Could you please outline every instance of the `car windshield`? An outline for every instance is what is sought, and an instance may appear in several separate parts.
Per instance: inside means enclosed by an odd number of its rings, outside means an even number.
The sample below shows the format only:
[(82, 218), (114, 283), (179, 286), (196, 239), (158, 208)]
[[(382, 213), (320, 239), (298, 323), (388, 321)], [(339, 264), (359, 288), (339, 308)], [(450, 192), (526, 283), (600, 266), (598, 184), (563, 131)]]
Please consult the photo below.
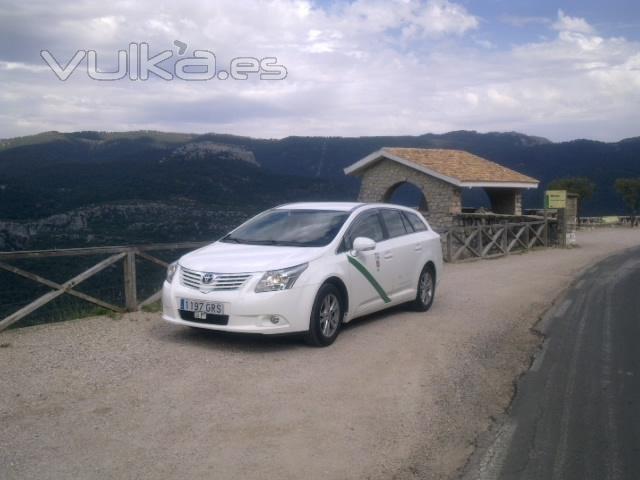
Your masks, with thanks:
[(278, 209), (266, 212), (244, 224), (230, 234), (224, 237), (221, 241), (231, 243), (286, 246), (315, 247), (324, 246), (332, 241), (350, 214), (342, 211), (316, 210)]

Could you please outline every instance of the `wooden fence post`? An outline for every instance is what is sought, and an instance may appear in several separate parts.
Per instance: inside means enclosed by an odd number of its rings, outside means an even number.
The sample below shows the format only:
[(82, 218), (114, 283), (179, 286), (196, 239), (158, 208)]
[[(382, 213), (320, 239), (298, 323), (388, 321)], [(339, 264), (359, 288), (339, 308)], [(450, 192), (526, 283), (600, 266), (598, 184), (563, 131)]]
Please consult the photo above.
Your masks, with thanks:
[[(0, 319), (0, 332), (61, 295), (67, 294), (102, 307), (116, 312), (133, 311), (143, 306), (154, 302), (161, 298), (161, 290), (157, 291), (142, 302), (138, 302), (137, 293), (136, 260), (138, 256), (147, 261), (164, 268), (168, 263), (147, 253), (153, 251), (201, 248), (211, 242), (182, 242), (169, 244), (151, 244), (136, 246), (111, 246), (46, 250), (24, 251), (8, 251), (0, 252), (0, 271), (7, 271), (53, 289), (6, 317)], [(3, 260), (33, 259), (103, 255), (110, 256), (64, 283), (58, 283), (9, 264)], [(123, 259), (125, 304), (125, 308), (110, 303), (74, 289), (77, 285)]]
[(504, 252), (504, 256), (509, 254), (508, 247), (508, 224), (504, 224), (501, 239), (502, 251)]
[(550, 242), (549, 221), (547, 211), (545, 207), (543, 217), (544, 215), (544, 233), (543, 237), (544, 247), (549, 247)]
[[(120, 253), (103, 260), (89, 269), (67, 281), (62, 284), (55, 283), (38, 276), (30, 274), (19, 269), (12, 269), (8, 270), (19, 274), (26, 273), (33, 279), (38, 278), (38, 283), (44, 283), (56, 289), (47, 293), (5, 318), (0, 320), (0, 331), (4, 330), (14, 323), (61, 295), (68, 292), (80, 283), (86, 280), (124, 257), (125, 253)], [(96, 299), (80, 292), (76, 292), (73, 294), (82, 298), (89, 299), (94, 303)], [(111, 306), (106, 307), (111, 309)]]
[(126, 311), (135, 311), (137, 308), (137, 293), (136, 270), (135, 258), (136, 254), (134, 249), (128, 249), (124, 261), (124, 282), (125, 304)]

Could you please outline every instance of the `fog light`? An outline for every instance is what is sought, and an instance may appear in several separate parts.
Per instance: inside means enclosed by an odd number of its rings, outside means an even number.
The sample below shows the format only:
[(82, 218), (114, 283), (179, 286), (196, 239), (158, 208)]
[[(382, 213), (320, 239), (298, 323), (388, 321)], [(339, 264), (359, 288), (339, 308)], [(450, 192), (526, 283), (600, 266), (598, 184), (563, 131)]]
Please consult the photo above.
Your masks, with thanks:
[(272, 315), (270, 318), (271, 323), (274, 324), (278, 324), (280, 321), (280, 317), (277, 315)]

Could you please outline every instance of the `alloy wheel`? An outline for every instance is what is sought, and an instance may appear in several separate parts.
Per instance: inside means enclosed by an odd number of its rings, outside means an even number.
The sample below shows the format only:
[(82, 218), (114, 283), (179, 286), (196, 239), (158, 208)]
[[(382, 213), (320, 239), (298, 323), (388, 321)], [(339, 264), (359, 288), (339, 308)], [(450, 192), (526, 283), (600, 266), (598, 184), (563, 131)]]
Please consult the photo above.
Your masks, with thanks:
[(427, 270), (423, 272), (421, 277), (419, 286), (420, 290), (420, 299), (424, 305), (428, 305), (433, 295), (433, 279), (431, 273)]
[(333, 293), (329, 293), (323, 299), (319, 309), (320, 323), (320, 328), (321, 332), (324, 337), (331, 337), (336, 331), (339, 325), (341, 317), (340, 304), (338, 298)]

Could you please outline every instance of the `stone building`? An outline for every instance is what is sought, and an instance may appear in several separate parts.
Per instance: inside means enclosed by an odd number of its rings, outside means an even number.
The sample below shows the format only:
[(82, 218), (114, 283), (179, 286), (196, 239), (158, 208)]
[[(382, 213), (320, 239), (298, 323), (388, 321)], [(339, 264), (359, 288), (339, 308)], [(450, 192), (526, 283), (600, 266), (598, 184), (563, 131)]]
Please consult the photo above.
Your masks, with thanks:
[(490, 200), (492, 212), (498, 214), (522, 215), (522, 190), (538, 187), (539, 181), (493, 162), (467, 152), (458, 150), (401, 148), (383, 148), (358, 161), (344, 170), (347, 175), (361, 176), (362, 182), (358, 200), (366, 202), (388, 202), (399, 187), (407, 183), (412, 184), (422, 191), (423, 196), (422, 203), (419, 208), (435, 229), (445, 229), (453, 224), (455, 216), (462, 213), (462, 188), (484, 188)]

